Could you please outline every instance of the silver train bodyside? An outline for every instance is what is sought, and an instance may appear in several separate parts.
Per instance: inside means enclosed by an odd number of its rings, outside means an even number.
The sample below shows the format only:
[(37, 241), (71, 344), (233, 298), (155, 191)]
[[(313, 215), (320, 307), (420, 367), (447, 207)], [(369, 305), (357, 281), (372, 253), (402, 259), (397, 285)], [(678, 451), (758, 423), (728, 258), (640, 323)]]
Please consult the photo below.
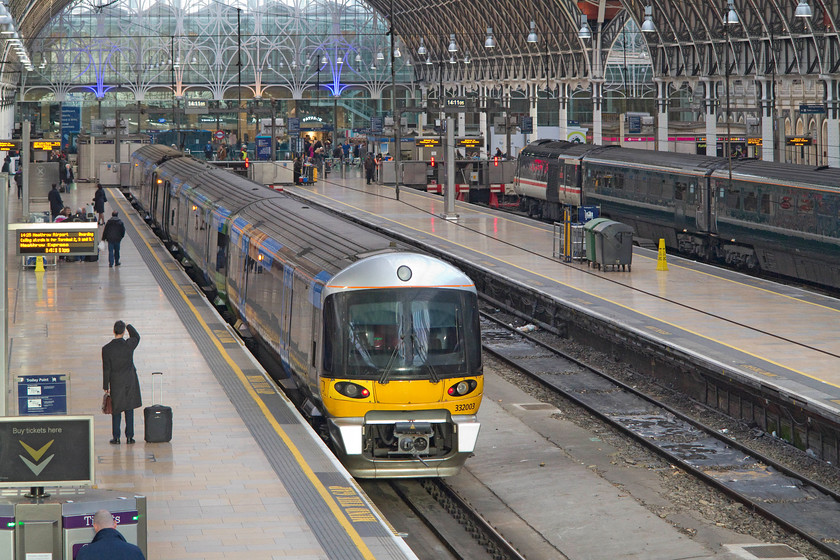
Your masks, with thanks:
[[(151, 225), (190, 269), (192, 277), (206, 290), (215, 292), (260, 341), (257, 352), (284, 385), (293, 382), (295, 399), (312, 422), (327, 434), (340, 459), (355, 477), (447, 476), (456, 474), (474, 449), (479, 427), (475, 416), (483, 387), (475, 285), (461, 272), (438, 259), (415, 253), (385, 237), (238, 176), (161, 146), (146, 146), (132, 154), (131, 193)], [(325, 313), (339, 310), (350, 317), (352, 309), (364, 309), (366, 301), (393, 302), (392, 308), (409, 305), (408, 301), (431, 301), (428, 308), (403, 315), (403, 323), (422, 322), (426, 354), (398, 367), (388, 359), (360, 367), (338, 360), (335, 348), (341, 347), (345, 358), (353, 352), (346, 338), (361, 336)], [(458, 325), (457, 339), (464, 349), (447, 355), (432, 350), (435, 332), (447, 332), (448, 321)], [(369, 360), (384, 360), (375, 345), (383, 336), (373, 331), (373, 311), (367, 314)], [(367, 388), (371, 395), (368, 399), (350, 398), (340, 392), (354, 385)], [(459, 383), (470, 385), (470, 394), (445, 394)], [(325, 371), (327, 363), (340, 363), (344, 367)], [(424, 395), (426, 402), (411, 395)]]
[(762, 271), (832, 288), (840, 287), (840, 169), (722, 158), (605, 146), (596, 146), (541, 140), (524, 148), (519, 155), (514, 188), (520, 197), (520, 208), (533, 217), (561, 221), (564, 207), (599, 206), (603, 215), (635, 227), (636, 236), (653, 240), (664, 239), (667, 247), (686, 255), (712, 261), (719, 261), (751, 271)]

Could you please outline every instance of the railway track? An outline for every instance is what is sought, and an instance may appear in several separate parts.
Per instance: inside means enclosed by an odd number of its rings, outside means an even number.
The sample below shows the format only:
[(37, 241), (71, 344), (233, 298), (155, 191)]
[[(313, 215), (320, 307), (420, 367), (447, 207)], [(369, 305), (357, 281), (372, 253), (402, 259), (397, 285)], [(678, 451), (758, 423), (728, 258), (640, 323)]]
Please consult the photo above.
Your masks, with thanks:
[[(429, 542), (429, 536), (407, 534), (406, 540), (421, 560), (451, 558), (458, 560), (525, 560), (472, 506), (467, 503), (442, 479), (428, 478), (424, 479), (358, 480), (359, 484), (392, 524), (412, 524), (401, 508), (406, 506), (423, 524), (445, 550), (436, 550)], [(397, 498), (401, 503), (394, 503)]]
[(584, 408), (619, 431), (664, 457), (669, 461), (808, 541), (831, 557), (840, 558), (840, 494), (794, 472), (773, 460), (647, 396), (619, 381), (566, 355), (561, 351), (511, 327), (508, 323), (484, 311), (481, 324), (484, 349), (506, 363), (524, 373), (545, 387)]

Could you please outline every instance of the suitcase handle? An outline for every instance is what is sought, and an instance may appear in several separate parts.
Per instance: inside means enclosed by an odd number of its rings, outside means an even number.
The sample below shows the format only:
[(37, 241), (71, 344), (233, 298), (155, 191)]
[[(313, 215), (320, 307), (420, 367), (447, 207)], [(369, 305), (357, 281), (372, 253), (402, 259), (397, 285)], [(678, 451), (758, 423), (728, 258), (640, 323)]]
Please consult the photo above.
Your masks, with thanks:
[[(152, 372), (152, 400), (153, 404), (162, 404), (163, 398), (163, 372)], [(160, 400), (158, 401), (155, 400), (155, 376), (160, 376)]]

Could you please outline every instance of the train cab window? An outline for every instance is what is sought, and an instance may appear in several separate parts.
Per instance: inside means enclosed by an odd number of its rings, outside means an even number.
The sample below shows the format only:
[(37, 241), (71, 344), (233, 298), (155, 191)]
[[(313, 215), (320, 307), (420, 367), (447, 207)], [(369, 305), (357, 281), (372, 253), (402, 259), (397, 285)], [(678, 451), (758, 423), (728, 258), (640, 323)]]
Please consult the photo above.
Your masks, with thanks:
[(390, 289), (357, 291), (330, 295), (325, 302), (324, 339), (324, 374), (333, 377), (407, 379), (446, 377), (454, 376), (480, 364), (480, 354), (467, 347), (466, 340), (472, 340), (476, 333), (473, 307), (465, 304), (466, 293), (448, 290), (421, 289)]

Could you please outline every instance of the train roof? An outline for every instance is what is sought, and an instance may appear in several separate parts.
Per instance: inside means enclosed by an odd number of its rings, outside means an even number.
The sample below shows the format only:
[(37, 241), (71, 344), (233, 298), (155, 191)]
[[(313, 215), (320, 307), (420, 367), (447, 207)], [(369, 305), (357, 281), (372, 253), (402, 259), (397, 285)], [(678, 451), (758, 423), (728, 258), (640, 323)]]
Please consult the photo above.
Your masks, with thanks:
[(591, 151), (602, 147), (593, 145), (557, 140), (542, 139), (534, 142), (526, 146), (521, 150), (521, 154), (525, 156), (547, 158), (579, 159), (583, 155)]
[(305, 266), (313, 278), (323, 271), (332, 276), (359, 260), (372, 255), (410, 250), (408, 246), (398, 243), (383, 235), (332, 213), (318, 208), (283, 193), (278, 193), (275, 197), (258, 201), (243, 208), (234, 218), (231, 237), (234, 242), (243, 234), (253, 238), (259, 235), (267, 236), (260, 247), (273, 255), (295, 262), (299, 266)]
[(692, 171), (696, 173), (705, 174), (726, 164), (727, 159), (706, 156), (702, 155), (639, 149), (614, 146), (603, 146), (586, 154), (585, 161), (590, 162), (624, 163), (630, 166), (650, 166), (658, 169), (669, 168), (682, 171)]
[(167, 146), (159, 144), (149, 144), (141, 147), (133, 152), (131, 157), (138, 159), (146, 163), (158, 164), (168, 159), (184, 157), (184, 153)]
[[(813, 186), (836, 189), (840, 186), (840, 169), (823, 166), (818, 167), (750, 159), (746, 160), (738, 160), (732, 159), (732, 177), (741, 180), (754, 180), (764, 183), (771, 182), (792, 185)], [(719, 178), (728, 178), (728, 165), (726, 165), (713, 175)]]

